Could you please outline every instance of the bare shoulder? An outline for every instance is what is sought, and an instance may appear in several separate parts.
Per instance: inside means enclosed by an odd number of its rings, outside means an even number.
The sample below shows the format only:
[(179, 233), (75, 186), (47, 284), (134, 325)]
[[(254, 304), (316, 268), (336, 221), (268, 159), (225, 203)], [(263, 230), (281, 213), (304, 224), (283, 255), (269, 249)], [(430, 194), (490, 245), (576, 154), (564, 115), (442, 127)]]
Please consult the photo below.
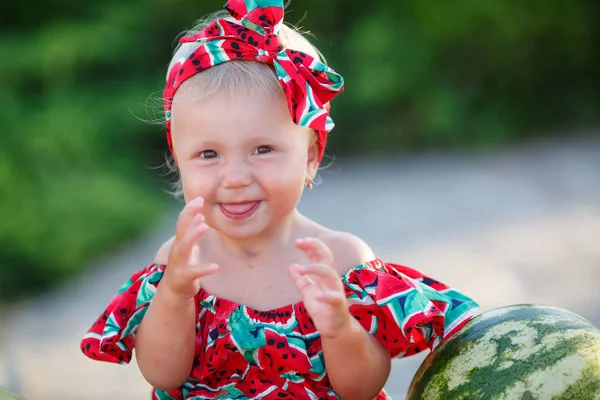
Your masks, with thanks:
[(174, 236), (173, 236), (161, 245), (155, 257), (154, 262), (154, 263), (158, 264), (162, 264), (166, 265), (168, 261), (169, 256), (172, 244), (175, 238)]
[(365, 262), (372, 261), (375, 257), (371, 248), (360, 238), (348, 232), (329, 231), (321, 236), (321, 240), (327, 245), (333, 254), (339, 274), (344, 274), (358, 265)]

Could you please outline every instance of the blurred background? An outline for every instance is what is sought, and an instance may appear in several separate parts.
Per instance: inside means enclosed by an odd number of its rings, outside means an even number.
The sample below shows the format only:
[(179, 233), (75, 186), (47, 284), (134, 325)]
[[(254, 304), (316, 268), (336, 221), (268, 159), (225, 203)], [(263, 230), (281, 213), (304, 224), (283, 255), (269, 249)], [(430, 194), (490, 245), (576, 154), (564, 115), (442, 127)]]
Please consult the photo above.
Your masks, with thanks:
[[(288, 6), (286, 20), (312, 34), (309, 38), (324, 54), (329, 64), (346, 78), (346, 91), (333, 102), (334, 130), (328, 143), (328, 168), (321, 173), (322, 183), (304, 197), (300, 211), (332, 228), (348, 230), (364, 238), (382, 259), (412, 266), (470, 294), (486, 309), (526, 301), (560, 306), (579, 313), (600, 327), (600, 146), (600, 3), (593, 0), (455, 1), (383, 0), (367, 2), (332, 0), (295, 0)], [(0, 383), (29, 399), (148, 399), (149, 389), (133, 365), (118, 366), (89, 361), (79, 351), (79, 340), (118, 288), (135, 271), (150, 263), (159, 245), (172, 235), (176, 215), (182, 205), (168, 194), (170, 178), (163, 167), (167, 152), (163, 126), (150, 122), (161, 117), (159, 97), (177, 34), (193, 26), (195, 19), (222, 7), (223, 1), (162, 0), (82, 2), (59, 0), (37, 4), (8, 2), (0, 13), (0, 91), (2, 131), (0, 139)], [(423, 355), (396, 361), (388, 385), (393, 398), (402, 398)]]

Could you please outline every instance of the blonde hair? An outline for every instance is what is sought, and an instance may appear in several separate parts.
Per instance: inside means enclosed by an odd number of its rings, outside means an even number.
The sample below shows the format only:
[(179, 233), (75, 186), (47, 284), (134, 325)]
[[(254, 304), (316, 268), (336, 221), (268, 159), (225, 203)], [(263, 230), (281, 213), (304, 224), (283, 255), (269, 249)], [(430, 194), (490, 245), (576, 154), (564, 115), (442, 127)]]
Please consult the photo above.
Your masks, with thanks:
[[(261, 62), (245, 60), (236, 60), (222, 63), (207, 69), (195, 75), (184, 82), (176, 93), (173, 102), (181, 95), (197, 100), (215, 93), (224, 91), (228, 94), (243, 92), (252, 93), (283, 91), (272, 66)], [(307, 40), (298, 28), (283, 24), (279, 35), (280, 41), (284, 48), (301, 51), (325, 63), (326, 61), (318, 49)], [(215, 20), (220, 19), (233, 20), (226, 11), (219, 11), (198, 21), (194, 27), (183, 34), (183, 36), (193, 35), (203, 30)], [(177, 61), (184, 58), (199, 47), (199, 43), (180, 43), (175, 49), (167, 73), (167, 77)], [(182, 197), (183, 189), (180, 174), (171, 155), (166, 164), (170, 173), (175, 174), (176, 180), (173, 184), (173, 196)]]

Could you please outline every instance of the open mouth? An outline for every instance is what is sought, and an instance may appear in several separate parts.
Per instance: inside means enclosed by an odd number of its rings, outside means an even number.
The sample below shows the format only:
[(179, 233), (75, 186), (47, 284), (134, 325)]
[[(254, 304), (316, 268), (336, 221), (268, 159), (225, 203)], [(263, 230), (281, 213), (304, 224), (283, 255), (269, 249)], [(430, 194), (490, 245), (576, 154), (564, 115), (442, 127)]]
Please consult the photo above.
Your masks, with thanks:
[(241, 220), (246, 219), (253, 215), (256, 210), (260, 204), (260, 201), (253, 201), (251, 202), (229, 203), (223, 203), (219, 204), (222, 213), (228, 218), (234, 220)]

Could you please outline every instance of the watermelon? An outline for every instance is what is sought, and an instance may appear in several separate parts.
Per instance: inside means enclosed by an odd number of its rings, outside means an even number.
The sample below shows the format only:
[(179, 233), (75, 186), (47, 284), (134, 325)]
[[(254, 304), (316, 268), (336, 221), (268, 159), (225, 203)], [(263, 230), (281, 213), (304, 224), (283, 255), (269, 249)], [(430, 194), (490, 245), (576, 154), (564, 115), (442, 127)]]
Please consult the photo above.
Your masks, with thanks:
[(466, 399), (472, 400), (519, 399), (567, 399), (600, 400), (600, 331), (584, 318), (567, 310), (554, 307), (530, 304), (523, 304), (498, 308), (477, 315), (452, 337), (448, 339), (427, 356), (417, 371), (408, 389), (407, 400), (443, 400)]
[(4, 389), (0, 388), (0, 400), (19, 400), (21, 399), (14, 394)]

